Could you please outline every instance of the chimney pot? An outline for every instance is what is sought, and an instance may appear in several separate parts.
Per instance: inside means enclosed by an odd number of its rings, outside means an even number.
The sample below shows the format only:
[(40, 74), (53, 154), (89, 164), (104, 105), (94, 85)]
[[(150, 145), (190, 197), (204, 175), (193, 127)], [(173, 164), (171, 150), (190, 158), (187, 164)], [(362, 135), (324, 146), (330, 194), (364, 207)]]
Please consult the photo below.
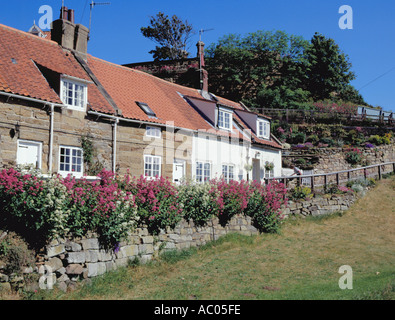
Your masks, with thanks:
[(74, 11), (73, 9), (69, 9), (68, 12), (68, 20), (72, 23), (74, 24), (75, 22), (75, 16)]
[(68, 8), (66, 7), (61, 7), (61, 10), (60, 19), (64, 20), (68, 20), (68, 13), (69, 15)]

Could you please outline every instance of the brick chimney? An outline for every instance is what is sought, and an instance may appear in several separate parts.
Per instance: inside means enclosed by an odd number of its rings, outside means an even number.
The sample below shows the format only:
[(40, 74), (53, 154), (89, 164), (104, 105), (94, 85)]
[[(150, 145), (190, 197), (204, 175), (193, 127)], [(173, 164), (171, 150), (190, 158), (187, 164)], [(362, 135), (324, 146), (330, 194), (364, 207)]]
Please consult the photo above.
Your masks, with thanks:
[(75, 24), (75, 18), (74, 10), (70, 9), (66, 7), (61, 8), (60, 18), (52, 23), (51, 39), (56, 42), (63, 47), (70, 50), (80, 53), (86, 60), (89, 29), (81, 24)]
[(205, 61), (204, 50), (205, 44), (201, 41), (200, 40), (197, 44), (198, 52), (199, 63), (200, 79), (200, 87), (203, 92), (206, 93), (208, 92), (208, 73), (206, 69), (205, 71)]

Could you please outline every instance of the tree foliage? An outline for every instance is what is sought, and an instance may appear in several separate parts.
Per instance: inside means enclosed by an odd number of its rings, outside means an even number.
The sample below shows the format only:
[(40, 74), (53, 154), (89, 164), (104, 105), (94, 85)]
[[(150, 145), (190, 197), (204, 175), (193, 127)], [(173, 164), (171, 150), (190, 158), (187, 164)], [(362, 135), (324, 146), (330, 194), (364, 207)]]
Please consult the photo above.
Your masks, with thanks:
[(320, 34), (316, 33), (311, 40), (311, 44), (307, 50), (308, 67), (307, 72), (307, 79), (308, 77), (307, 87), (315, 101), (329, 99), (334, 94), (340, 94), (345, 92), (350, 89), (349, 83), (355, 79), (355, 73), (351, 71), (351, 64), (349, 61), (348, 56), (343, 53), (333, 39), (327, 38)]
[(155, 50), (152, 50), (148, 53), (153, 54), (154, 60), (159, 60), (180, 59), (188, 56), (187, 47), (188, 41), (193, 33), (194, 33), (193, 28), (187, 21), (183, 21), (175, 15), (170, 18), (160, 11), (156, 16), (151, 16), (149, 26), (140, 28), (143, 36), (155, 42), (157, 45)]
[(210, 45), (207, 49), (207, 67), (210, 78), (210, 90), (214, 93), (232, 100), (241, 101), (253, 108), (287, 108), (304, 109), (313, 107), (313, 102), (327, 99), (348, 101), (362, 105), (364, 101), (359, 92), (349, 84), (355, 78), (355, 74), (351, 71), (351, 65), (347, 56), (343, 53), (332, 39), (328, 39), (316, 33), (310, 42), (299, 36), (288, 34), (282, 31), (258, 31), (244, 36), (232, 34), (223, 37), (216, 43)]

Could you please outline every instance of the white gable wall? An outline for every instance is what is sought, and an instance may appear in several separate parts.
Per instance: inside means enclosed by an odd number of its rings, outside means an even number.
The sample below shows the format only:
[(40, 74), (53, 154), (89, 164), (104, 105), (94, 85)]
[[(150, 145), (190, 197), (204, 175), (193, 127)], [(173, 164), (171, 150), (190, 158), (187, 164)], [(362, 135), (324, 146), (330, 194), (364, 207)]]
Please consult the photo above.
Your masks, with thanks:
[[(222, 177), (222, 165), (230, 165), (234, 167), (234, 180), (247, 180), (247, 172), (246, 168), (247, 164), (252, 165), (253, 159), (258, 160), (261, 172), (260, 178), (264, 180), (264, 168), (266, 161), (273, 162), (275, 166), (274, 171), (275, 176), (281, 176), (281, 171), (282, 159), (281, 150), (272, 150), (256, 146), (252, 146), (250, 142), (246, 141), (241, 144), (238, 139), (233, 140), (228, 137), (219, 137), (215, 135), (206, 133), (194, 134), (193, 138), (192, 157), (192, 178), (196, 179), (196, 166), (197, 162), (210, 163), (211, 167), (211, 179)], [(248, 173), (250, 181), (252, 179), (252, 170)]]

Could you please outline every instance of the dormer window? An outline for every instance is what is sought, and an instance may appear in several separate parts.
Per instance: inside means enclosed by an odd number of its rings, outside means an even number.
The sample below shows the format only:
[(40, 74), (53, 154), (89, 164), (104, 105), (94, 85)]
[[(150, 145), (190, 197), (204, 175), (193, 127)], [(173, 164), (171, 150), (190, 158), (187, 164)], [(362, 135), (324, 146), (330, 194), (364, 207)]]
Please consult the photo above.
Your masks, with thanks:
[(219, 108), (218, 111), (218, 127), (221, 129), (227, 130), (231, 131), (232, 129), (233, 116), (231, 111), (228, 110), (223, 108)]
[(85, 111), (87, 104), (87, 85), (82, 82), (78, 82), (77, 80), (66, 78), (61, 78), (61, 99), (64, 104), (71, 109), (79, 111)]
[(257, 134), (259, 138), (261, 138), (269, 140), (270, 138), (270, 122), (267, 120), (262, 119), (258, 119), (257, 124)]

